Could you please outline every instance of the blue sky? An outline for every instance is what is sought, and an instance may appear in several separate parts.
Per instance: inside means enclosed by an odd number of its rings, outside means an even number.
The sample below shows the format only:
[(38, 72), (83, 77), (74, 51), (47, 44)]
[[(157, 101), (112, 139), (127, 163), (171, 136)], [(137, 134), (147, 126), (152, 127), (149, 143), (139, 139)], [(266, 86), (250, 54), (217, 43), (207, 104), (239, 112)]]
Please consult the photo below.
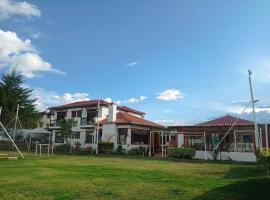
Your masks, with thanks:
[(146, 112), (149, 119), (172, 123), (179, 122), (190, 123), (229, 113), (240, 113), (250, 97), (249, 92), (247, 69), (251, 68), (254, 74), (253, 79), (255, 96), (259, 100), (257, 112), (270, 113), (270, 98), (269, 94), (270, 78), (270, 1), (219, 1), (211, 0), (199, 1), (159, 0), (139, 1), (123, 0), (104, 1), (100, 0), (85, 1), (81, 0), (73, 1), (28, 1), (24, 3), (18, 1), (0, 0), (0, 43), (5, 41), (5, 45), (0, 46), (0, 58), (4, 60), (0, 67), (1, 72), (5, 72), (16, 66), (19, 72), (25, 75), (26, 85), (35, 88), (34, 96), (39, 98), (38, 105), (40, 109), (54, 105), (87, 98), (94, 99), (100, 96)]

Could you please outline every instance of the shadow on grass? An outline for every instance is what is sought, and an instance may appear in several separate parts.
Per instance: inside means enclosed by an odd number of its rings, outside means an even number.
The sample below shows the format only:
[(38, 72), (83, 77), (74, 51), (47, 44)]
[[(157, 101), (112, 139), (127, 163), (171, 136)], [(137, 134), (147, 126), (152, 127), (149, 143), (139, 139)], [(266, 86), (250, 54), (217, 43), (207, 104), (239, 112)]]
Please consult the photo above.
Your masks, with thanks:
[(261, 177), (265, 175), (265, 172), (261, 166), (257, 165), (258, 166), (254, 166), (246, 165), (248, 166), (241, 165), (240, 166), (234, 167), (229, 170), (224, 174), (224, 178), (227, 179), (242, 179), (253, 178)]
[(270, 178), (263, 178), (257, 179), (259, 178), (255, 179), (249, 179), (245, 181), (239, 181), (229, 185), (212, 190), (201, 195), (195, 198), (192, 199), (194, 200), (210, 200), (214, 199), (223, 200), (255, 200), (266, 200), (270, 199)]

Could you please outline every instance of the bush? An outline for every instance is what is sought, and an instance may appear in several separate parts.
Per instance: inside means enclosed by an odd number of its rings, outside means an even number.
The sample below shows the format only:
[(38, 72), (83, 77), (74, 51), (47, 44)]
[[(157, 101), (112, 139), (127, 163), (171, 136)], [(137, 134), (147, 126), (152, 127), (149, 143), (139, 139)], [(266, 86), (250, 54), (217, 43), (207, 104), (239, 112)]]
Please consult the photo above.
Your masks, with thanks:
[(265, 168), (267, 176), (268, 175), (270, 175), (270, 150), (269, 148), (267, 149), (265, 148), (261, 150), (258, 150), (255, 152), (258, 162), (260, 162), (263, 166)]
[(76, 152), (82, 151), (81, 150), (81, 146), (80, 142), (76, 142), (75, 145), (76, 146), (72, 149)]
[(125, 149), (121, 146), (123, 145), (119, 145), (115, 151), (113, 151), (113, 154), (120, 155), (125, 155), (126, 153)]
[(55, 145), (54, 148), (54, 152), (57, 153), (70, 153), (70, 144), (62, 144), (60, 145)]
[(98, 146), (99, 153), (111, 153), (113, 152), (114, 144), (115, 143), (109, 142), (100, 142), (99, 141)]
[(132, 149), (128, 151), (128, 155), (143, 156), (144, 154), (144, 149), (142, 148), (136, 148)]
[(181, 148), (173, 147), (169, 147), (168, 150), (168, 157), (173, 158), (180, 158), (191, 159), (195, 154), (196, 150), (192, 148)]

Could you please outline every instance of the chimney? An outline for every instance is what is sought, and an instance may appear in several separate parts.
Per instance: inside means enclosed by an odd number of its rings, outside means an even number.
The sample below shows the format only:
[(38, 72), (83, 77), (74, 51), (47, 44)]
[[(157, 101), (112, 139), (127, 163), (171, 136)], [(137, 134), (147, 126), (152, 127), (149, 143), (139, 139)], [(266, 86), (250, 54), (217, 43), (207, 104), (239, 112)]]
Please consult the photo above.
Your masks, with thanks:
[(109, 105), (108, 110), (109, 108), (108, 113), (108, 122), (115, 122), (116, 120), (117, 105), (114, 104), (110, 104), (112, 105)]

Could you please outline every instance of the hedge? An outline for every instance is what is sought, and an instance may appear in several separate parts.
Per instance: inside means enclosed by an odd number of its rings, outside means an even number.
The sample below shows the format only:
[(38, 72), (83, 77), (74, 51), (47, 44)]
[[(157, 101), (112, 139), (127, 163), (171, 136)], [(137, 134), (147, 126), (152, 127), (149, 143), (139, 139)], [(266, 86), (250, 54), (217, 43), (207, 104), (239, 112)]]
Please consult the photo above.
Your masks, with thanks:
[(168, 157), (173, 158), (180, 158), (191, 159), (195, 154), (196, 150), (193, 148), (181, 148), (173, 147), (169, 147), (168, 150)]
[(260, 162), (262, 164), (266, 171), (266, 174), (269, 175), (270, 175), (270, 148), (267, 149), (265, 148), (261, 150), (257, 150), (256, 153), (255, 152), (258, 162)]
[(100, 142), (99, 141), (98, 146), (99, 153), (111, 153), (113, 152), (114, 144), (115, 143), (109, 142)]

